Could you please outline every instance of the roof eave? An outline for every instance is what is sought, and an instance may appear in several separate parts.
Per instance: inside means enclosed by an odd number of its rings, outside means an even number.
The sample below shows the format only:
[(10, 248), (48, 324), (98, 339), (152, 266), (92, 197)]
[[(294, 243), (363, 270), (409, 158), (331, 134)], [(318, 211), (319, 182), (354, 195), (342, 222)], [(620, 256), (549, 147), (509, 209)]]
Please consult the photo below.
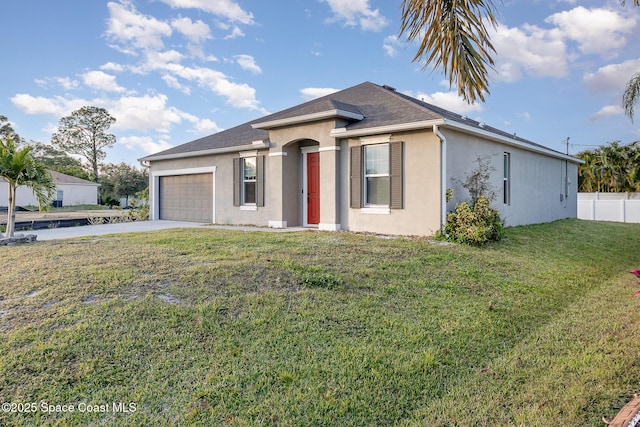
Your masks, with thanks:
[(315, 113), (268, 121), (255, 123), (250, 126), (255, 129), (259, 129), (266, 130), (279, 127), (299, 124), (328, 119), (339, 118), (359, 121), (364, 119), (364, 116), (361, 114), (338, 109), (334, 109)]
[(470, 126), (454, 121), (445, 119), (442, 126), (452, 128), (465, 133), (481, 136), (488, 139), (508, 145), (520, 148), (525, 150), (539, 153), (580, 164), (584, 164), (584, 161), (575, 157), (544, 147), (530, 144), (516, 139), (504, 136), (488, 131)]
[(433, 120), (429, 120), (405, 123), (357, 129), (349, 130), (345, 127), (333, 129), (331, 132), (330, 136), (336, 138), (345, 138), (358, 137), (368, 135), (415, 130), (426, 129), (433, 127), (435, 125), (442, 125), (445, 121), (442, 119), (437, 119)]
[(167, 154), (163, 155), (162, 154), (152, 155), (137, 159), (139, 161), (154, 161), (196, 157), (209, 155), (213, 155), (237, 152), (250, 150), (270, 148), (270, 142), (261, 140), (259, 141), (254, 141), (250, 144), (228, 147), (218, 148), (188, 152)]
[(581, 159), (539, 146), (528, 144), (524, 142), (470, 126), (452, 120), (442, 119), (430, 120), (359, 129), (349, 130), (345, 127), (341, 128), (337, 128), (331, 131), (331, 137), (338, 138), (348, 138), (387, 133), (427, 129), (437, 126), (454, 129), (469, 134), (480, 136), (484, 138), (526, 150), (539, 153), (580, 164), (585, 163)]

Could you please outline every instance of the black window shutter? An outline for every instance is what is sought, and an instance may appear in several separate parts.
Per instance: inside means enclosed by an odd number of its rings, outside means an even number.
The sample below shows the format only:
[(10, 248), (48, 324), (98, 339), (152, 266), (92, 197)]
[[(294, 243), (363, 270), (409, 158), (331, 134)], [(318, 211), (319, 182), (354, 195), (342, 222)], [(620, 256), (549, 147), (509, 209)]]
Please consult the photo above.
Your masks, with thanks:
[(390, 209), (403, 209), (404, 194), (403, 191), (403, 142), (391, 142), (390, 147)]
[(360, 146), (350, 147), (350, 208), (362, 208), (362, 147)]
[(233, 161), (233, 206), (241, 206), (241, 182), (242, 184), (241, 175), (241, 158), (234, 158)]
[(257, 157), (256, 166), (256, 206), (260, 207), (264, 206), (264, 170), (265, 156), (261, 155)]

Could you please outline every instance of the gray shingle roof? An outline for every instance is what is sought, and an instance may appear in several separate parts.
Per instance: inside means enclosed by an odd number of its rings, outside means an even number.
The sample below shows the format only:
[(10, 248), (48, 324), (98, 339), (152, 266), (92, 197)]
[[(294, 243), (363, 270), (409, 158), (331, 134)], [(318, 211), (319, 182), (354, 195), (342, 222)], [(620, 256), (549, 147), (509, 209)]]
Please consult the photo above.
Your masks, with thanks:
[(99, 184), (95, 182), (86, 180), (80, 178), (55, 171), (49, 170), (51, 176), (55, 183), (60, 184), (73, 184), (92, 185), (99, 186)]
[(292, 107), (215, 134), (180, 145), (147, 157), (163, 156), (248, 145), (257, 140), (268, 141), (268, 131), (260, 129), (253, 129), (253, 124), (287, 119), (335, 110), (340, 110), (365, 116), (362, 120), (355, 120), (346, 126), (346, 130), (354, 130), (440, 119), (453, 121), (523, 143), (539, 147), (548, 148), (468, 118), (416, 99), (398, 92), (387, 86), (380, 86), (369, 82), (365, 82), (354, 86)]
[[(99, 186), (99, 184), (92, 181), (86, 180), (51, 170), (48, 170), (53, 180), (57, 184), (73, 184), (88, 185)], [(6, 179), (0, 177), (0, 182), (6, 182)]]

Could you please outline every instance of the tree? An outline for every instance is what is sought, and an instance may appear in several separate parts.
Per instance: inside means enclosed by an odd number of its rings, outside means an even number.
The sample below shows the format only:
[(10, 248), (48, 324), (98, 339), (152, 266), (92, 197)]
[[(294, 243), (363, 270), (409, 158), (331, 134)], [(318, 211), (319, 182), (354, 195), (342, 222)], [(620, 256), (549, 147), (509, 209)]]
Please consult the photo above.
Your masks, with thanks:
[(83, 157), (89, 162), (93, 175), (93, 180), (98, 183), (98, 178), (99, 162), (105, 158), (106, 154), (102, 148), (114, 146), (116, 139), (115, 135), (106, 133), (108, 129), (116, 120), (106, 109), (92, 106), (85, 106), (71, 113), (71, 115), (64, 117), (60, 120), (58, 130), (52, 137), (52, 143), (59, 146), (63, 150), (68, 153), (77, 154)]
[(401, 35), (406, 35), (409, 42), (422, 37), (414, 62), (423, 58), (425, 68), (432, 64), (436, 68), (441, 67), (449, 80), (450, 86), (455, 85), (459, 94), (469, 103), (473, 103), (477, 100), (485, 101), (485, 94), (489, 93), (488, 73), (494, 62), (491, 56), (495, 53), (485, 21), (495, 28), (497, 24), (493, 0), (402, 0)]
[(87, 180), (91, 180), (91, 176), (85, 169), (79, 160), (68, 155), (63, 151), (57, 149), (50, 145), (36, 142), (32, 144), (33, 146), (33, 155), (41, 160), (48, 169)]
[(635, 105), (640, 98), (640, 72), (635, 74), (632, 78), (627, 84), (622, 100), (623, 106), (625, 113), (631, 120), (633, 123), (633, 119), (635, 111)]
[[(633, 118), (635, 111), (635, 105), (640, 99), (640, 71), (633, 76), (627, 84), (625, 91), (622, 98), (622, 102), (625, 113), (631, 120), (633, 123)], [(634, 0), (634, 6), (640, 6), (640, 0)], [(625, 0), (621, 0), (622, 7), (626, 4)]]
[(55, 184), (44, 164), (32, 155), (33, 146), (28, 145), (20, 148), (10, 137), (0, 141), (0, 176), (7, 180), (9, 189), (8, 206), (8, 213), (6, 231), (6, 237), (14, 237), (15, 217), (16, 189), (21, 186), (26, 186), (32, 190), (38, 202), (41, 211), (47, 209), (50, 201), (53, 197), (55, 193)]
[(0, 115), (0, 140), (6, 141), (9, 138), (18, 143), (21, 139), (17, 133), (13, 129), (6, 116)]
[(148, 174), (146, 170), (141, 170), (124, 162), (119, 164), (109, 164), (102, 167), (102, 175), (100, 179), (100, 190), (102, 200), (108, 203), (119, 203), (120, 198), (126, 198), (126, 204), (129, 205), (129, 197), (133, 196), (148, 187)]
[[(485, 101), (485, 93), (489, 94), (488, 74), (494, 63), (492, 56), (495, 52), (485, 22), (497, 28), (496, 11), (493, 0), (402, 0), (401, 35), (406, 35), (408, 41), (421, 39), (414, 61), (423, 59), (425, 68), (431, 65), (442, 70), (448, 78), (451, 86), (456, 85), (458, 92), (468, 103), (473, 104), (476, 100)], [(626, 113), (633, 121), (634, 107), (640, 98), (640, 71), (627, 84), (622, 103)], [(640, 6), (640, 0), (633, 0), (634, 6)], [(620, 0), (622, 7), (626, 4), (626, 0)]]
[(578, 167), (578, 190), (584, 192), (600, 191), (605, 192), (632, 192), (640, 190), (640, 140), (623, 146), (618, 140), (609, 144), (601, 146), (593, 150), (589, 150), (578, 153), (577, 156), (586, 162)]

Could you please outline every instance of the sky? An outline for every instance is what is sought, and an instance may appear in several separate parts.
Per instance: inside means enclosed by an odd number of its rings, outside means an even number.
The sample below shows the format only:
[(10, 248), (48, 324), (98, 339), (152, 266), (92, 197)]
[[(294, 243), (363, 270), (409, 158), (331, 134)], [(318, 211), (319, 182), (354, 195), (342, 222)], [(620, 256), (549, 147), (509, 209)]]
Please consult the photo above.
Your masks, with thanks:
[(366, 81), (392, 86), (407, 94), (565, 153), (567, 137), (571, 154), (613, 141), (632, 142), (640, 139), (640, 115), (634, 124), (622, 111), (621, 98), (627, 81), (640, 69), (640, 9), (630, 0), (623, 8), (618, 0), (589, 1), (571, 0), (496, 1), (499, 26), (491, 30), (495, 65), (490, 77), (490, 92), (485, 103), (465, 104), (443, 74), (412, 60), (418, 45), (400, 36), (401, 0), (281, 0), (277, 1), (221, 0), (22, 0), (3, 3), (0, 36), (3, 60), (0, 69), (0, 109), (23, 139), (48, 143), (61, 118), (86, 105), (105, 108), (118, 120), (109, 130), (118, 137), (115, 146), (107, 149), (106, 162), (138, 164), (139, 158)]

